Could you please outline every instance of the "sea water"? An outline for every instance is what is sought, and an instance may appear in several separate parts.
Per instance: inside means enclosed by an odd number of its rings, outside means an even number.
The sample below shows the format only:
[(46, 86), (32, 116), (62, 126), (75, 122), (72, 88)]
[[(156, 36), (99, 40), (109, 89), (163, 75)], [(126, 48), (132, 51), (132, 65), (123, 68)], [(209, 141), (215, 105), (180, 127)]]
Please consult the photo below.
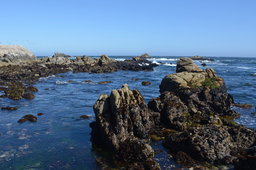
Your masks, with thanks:
[[(147, 102), (152, 98), (159, 96), (159, 86), (165, 75), (175, 73), (177, 57), (154, 57), (149, 60), (159, 65), (152, 71), (119, 71), (111, 73), (91, 74), (93, 73), (74, 73), (70, 72), (40, 79), (35, 85), (39, 89), (34, 100), (23, 100), (16, 101), (4, 98), (0, 98), (0, 107), (10, 106), (19, 108), (15, 111), (8, 111), (0, 110), (0, 169), (79, 169), (99, 169), (95, 158), (97, 153), (93, 152), (90, 136), (91, 129), (88, 125), (95, 120), (93, 109), (93, 105), (101, 93), (110, 94), (111, 90), (119, 88), (124, 84), (128, 84), (131, 89), (138, 89), (142, 94)], [(196, 64), (203, 68), (201, 64), (206, 63), (206, 68), (211, 68), (215, 69), (218, 75), (224, 78), (229, 92), (234, 98), (235, 102), (253, 104), (253, 108), (249, 109), (243, 109), (233, 108), (241, 112), (241, 117), (235, 121), (239, 123), (251, 128), (256, 128), (256, 115), (252, 114), (255, 110), (256, 102), (256, 58), (251, 58), (213, 57), (214, 61), (195, 61)], [(156, 159), (160, 164), (163, 169), (168, 169), (181, 167), (170, 158), (166, 151), (163, 151), (156, 155)], [(38, 113), (44, 113), (44, 115), (38, 117), (38, 121), (35, 123), (26, 122), (21, 124), (16, 121), (26, 114), (31, 114), (35, 115)], [(141, 86), (141, 81), (150, 81), (152, 84), (148, 86)], [(88, 120), (80, 119), (80, 116), (85, 114), (91, 116)], [(159, 144), (152, 144), (156, 150), (164, 150)], [(112, 83), (106, 84), (97, 84), (101, 81), (112, 81)], [(111, 57), (120, 60), (124, 60), (128, 57)]]

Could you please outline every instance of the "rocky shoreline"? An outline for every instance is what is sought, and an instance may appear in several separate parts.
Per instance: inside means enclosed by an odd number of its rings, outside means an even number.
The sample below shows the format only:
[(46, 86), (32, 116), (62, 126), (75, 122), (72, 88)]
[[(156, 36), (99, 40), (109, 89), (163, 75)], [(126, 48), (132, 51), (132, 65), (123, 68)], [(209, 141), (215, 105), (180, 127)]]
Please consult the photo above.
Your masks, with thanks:
[(190, 58), (181, 58), (177, 63), (176, 73), (168, 75), (162, 80), (160, 87), (160, 96), (153, 99), (147, 104), (138, 90), (130, 90), (126, 84), (120, 89), (112, 90), (110, 95), (100, 95), (94, 106), (96, 121), (91, 123), (92, 133), (92, 142), (95, 147), (101, 148), (112, 155), (111, 159), (112, 163), (116, 161), (122, 162), (123, 168), (144, 169), (160, 169), (160, 167), (154, 159), (154, 151), (150, 145), (150, 140), (162, 140), (163, 146), (167, 148), (176, 161), (188, 168), (192, 167), (194, 168), (209, 169), (216, 168), (220, 165), (224, 165), (238, 169), (250, 169), (250, 167), (255, 167), (256, 157), (256, 131), (235, 123), (234, 119), (240, 115), (232, 109), (234, 101), (231, 95), (227, 93), (227, 89), (224, 80), (217, 76), (216, 72), (212, 69), (203, 70), (196, 66)]
[[(153, 141), (161, 143), (178, 163), (188, 168), (210, 169), (217, 168), (221, 165), (237, 169), (249, 169), (256, 166), (256, 131), (235, 123), (234, 119), (239, 117), (239, 113), (232, 110), (232, 106), (249, 107), (249, 105), (235, 104), (231, 95), (227, 93), (227, 89), (224, 80), (217, 76), (216, 72), (212, 69), (203, 70), (194, 64), (192, 59), (186, 58), (181, 58), (177, 63), (176, 73), (168, 75), (163, 79), (160, 85), (160, 96), (152, 99), (147, 104), (139, 91), (129, 89), (127, 84), (123, 85), (120, 89), (112, 90), (110, 95), (100, 95), (93, 108), (95, 113), (96, 120), (89, 125), (92, 127), (91, 138), (95, 150), (101, 150), (102, 155), (106, 155), (103, 160), (98, 162), (102, 166), (127, 169), (161, 169), (159, 165), (154, 158), (155, 151), (151, 145)], [(121, 70), (144, 71), (151, 71), (156, 65), (146, 59), (150, 56), (147, 54), (123, 61), (117, 61), (110, 58), (106, 55), (103, 55), (99, 58), (93, 58), (86, 56), (78, 56), (72, 59), (67, 54), (57, 53), (50, 57), (38, 59), (30, 52), (20, 47), (16, 47), (0, 46), (0, 50), (4, 49), (0, 55), (0, 89), (3, 93), (2, 97), (6, 97), (14, 100), (25, 99), (33, 99), (38, 89), (33, 86), (40, 78), (67, 72), (75, 72), (106, 73)], [(28, 121), (33, 122), (37, 122), (37, 117), (29, 114), (22, 117), (18, 122), (20, 123)], [(14, 107), (8, 106), (0, 109), (12, 111), (18, 109)], [(149, 85), (150, 83), (143, 80), (142, 85)], [(85, 119), (90, 118), (86, 115), (79, 117)], [(98, 84), (105, 84), (111, 82), (103, 81)], [(37, 113), (38, 117), (44, 113)]]
[(0, 96), (5, 97), (16, 100), (24, 98), (27, 99), (32, 99), (35, 97), (33, 93), (38, 90), (32, 85), (40, 79), (38, 78), (59, 74), (59, 73), (72, 72), (106, 73), (113, 72), (120, 70), (143, 71), (152, 71), (157, 65), (147, 60), (148, 56), (147, 54), (122, 61), (118, 61), (110, 58), (106, 55), (102, 55), (101, 57), (97, 58), (93, 58), (86, 56), (78, 56), (73, 59), (68, 55), (60, 53), (56, 53), (52, 56), (39, 59), (35, 57), (32, 53), (18, 46), (0, 46), (0, 52), (2, 48), (2, 52), (0, 54), (0, 91), (3, 91), (5, 95)]

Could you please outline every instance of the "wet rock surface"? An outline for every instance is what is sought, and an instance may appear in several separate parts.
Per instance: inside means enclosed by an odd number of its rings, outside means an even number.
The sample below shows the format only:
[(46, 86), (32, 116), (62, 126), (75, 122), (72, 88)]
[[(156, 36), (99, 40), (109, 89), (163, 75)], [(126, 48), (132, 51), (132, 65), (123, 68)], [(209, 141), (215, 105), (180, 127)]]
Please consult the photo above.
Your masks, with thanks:
[(37, 117), (31, 114), (29, 114), (22, 117), (22, 118), (18, 120), (18, 123), (23, 123), (27, 121), (32, 122), (37, 122)]
[(97, 145), (107, 150), (112, 152), (117, 153), (117, 158), (123, 161), (128, 162), (141, 162), (151, 160), (153, 154), (153, 150), (147, 141), (148, 135), (152, 127), (153, 127), (158, 123), (159, 119), (159, 114), (149, 110), (142, 96), (138, 90), (130, 90), (126, 84), (120, 89), (112, 90), (110, 96), (106, 95), (101, 95), (94, 105), (94, 109), (96, 117), (96, 122), (91, 123), (92, 131), (92, 142)]
[[(92, 130), (92, 142), (96, 145), (108, 150), (113, 150), (123, 161), (127, 162), (148, 161), (151, 150), (145, 139), (149, 137), (155, 141), (163, 140), (163, 145), (168, 148), (175, 159), (186, 167), (197, 167), (203, 165), (205, 161), (210, 165), (222, 164), (229, 165), (234, 165), (239, 168), (248, 162), (251, 166), (255, 164), (251, 161), (256, 159), (252, 155), (253, 151), (249, 152), (248, 149), (255, 147), (256, 139), (256, 131), (234, 123), (235, 118), (239, 117), (239, 113), (235, 112), (230, 108), (235, 104), (232, 96), (227, 93), (227, 89), (223, 79), (217, 76), (216, 72), (212, 69), (203, 70), (194, 65), (191, 59), (182, 58), (177, 63), (177, 73), (167, 75), (162, 81), (160, 87), (160, 96), (152, 99), (146, 105), (143, 98), (139, 92), (135, 90), (129, 90), (127, 85), (118, 90), (113, 90), (110, 96), (105, 95), (101, 95), (94, 106), (96, 121), (91, 124)], [(148, 148), (147, 152), (142, 152), (143, 148)], [(145, 146), (140, 144), (145, 142)], [(132, 159), (136, 157), (140, 159)]]

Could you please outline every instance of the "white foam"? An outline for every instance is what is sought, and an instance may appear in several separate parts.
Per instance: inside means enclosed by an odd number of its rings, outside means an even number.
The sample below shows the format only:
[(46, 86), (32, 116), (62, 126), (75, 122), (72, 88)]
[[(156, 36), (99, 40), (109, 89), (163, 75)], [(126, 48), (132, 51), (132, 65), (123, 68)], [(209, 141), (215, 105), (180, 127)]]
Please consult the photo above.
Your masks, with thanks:
[(252, 68), (248, 67), (241, 66), (236, 68), (243, 69), (250, 69)]
[(47, 77), (41, 77), (40, 76), (39, 81), (44, 81), (48, 79), (48, 78), (52, 78), (57, 77), (55, 75), (51, 75)]
[(126, 59), (121, 58), (117, 58), (113, 60), (120, 61), (124, 61)]
[(146, 60), (153, 61), (176, 61), (179, 59), (177, 58), (150, 58)]
[(165, 63), (162, 65), (174, 67), (177, 65), (175, 64), (169, 63)]
[(66, 81), (59, 81), (59, 80), (55, 82), (57, 85), (64, 85), (69, 83)]
[(137, 65), (141, 66), (148, 66), (150, 64), (148, 63), (142, 63)]

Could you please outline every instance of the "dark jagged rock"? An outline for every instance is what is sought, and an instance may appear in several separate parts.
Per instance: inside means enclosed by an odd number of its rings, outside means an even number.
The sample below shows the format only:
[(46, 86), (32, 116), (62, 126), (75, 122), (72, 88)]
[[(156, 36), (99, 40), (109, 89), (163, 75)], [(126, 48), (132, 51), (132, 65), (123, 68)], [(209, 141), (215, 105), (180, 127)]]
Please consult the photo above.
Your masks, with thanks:
[(146, 140), (151, 129), (153, 127), (159, 122), (159, 114), (156, 113), (149, 110), (142, 96), (138, 90), (129, 90), (128, 85), (124, 85), (121, 89), (116, 90), (112, 90), (110, 96), (105, 95), (101, 95), (97, 101), (94, 106), (94, 110), (96, 118), (96, 121), (91, 124), (92, 130), (92, 142), (98, 146), (115, 153), (118, 155), (117, 157), (126, 162), (138, 162), (151, 160), (152, 158), (153, 151), (149, 144), (145, 141), (148, 141)]
[[(227, 90), (223, 79), (217, 76), (214, 70), (210, 69), (197, 72), (194, 65), (190, 63), (188, 64), (181, 64), (177, 70), (178, 73), (168, 75), (161, 81), (160, 90), (161, 94), (160, 98), (152, 99), (149, 103), (149, 107), (153, 110), (161, 113), (161, 121), (165, 127), (174, 129), (180, 132), (170, 134), (166, 137), (165, 146), (171, 149), (174, 154), (180, 151), (184, 152), (197, 161), (207, 161), (213, 163), (223, 163), (228, 164), (233, 163), (238, 160), (238, 156), (241, 150), (244, 150), (253, 145), (254, 145), (256, 135), (255, 131), (236, 124), (233, 120), (240, 115), (231, 109), (231, 107), (234, 103), (232, 96), (227, 93)], [(182, 59), (177, 63), (179, 64), (187, 60)]]
[(235, 164), (235, 168), (233, 169), (238, 170), (242, 169), (245, 170), (250, 170), (255, 167), (256, 167), (256, 145), (253, 146), (243, 151), (239, 157), (239, 161), (236, 163)]
[(202, 161), (207, 161), (213, 163), (226, 163), (228, 164), (236, 162), (240, 151), (246, 149), (254, 144), (256, 135), (254, 131), (240, 126), (235, 127), (219, 126), (210, 126), (208, 125), (201, 128), (196, 128), (194, 127), (184, 131), (181, 133), (176, 133), (175, 135), (171, 135), (165, 142), (165, 146), (175, 152), (182, 151), (188, 154), (194, 159)]
[(177, 161), (189, 167), (200, 167), (201, 163), (206, 161), (211, 164), (234, 164), (238, 162), (237, 167), (243, 166), (247, 160), (253, 166), (251, 156), (246, 153), (241, 160), (240, 155), (256, 144), (256, 131), (237, 124), (233, 120), (240, 115), (231, 109), (234, 103), (232, 96), (227, 93), (227, 89), (223, 79), (217, 76), (213, 69), (200, 70), (190, 59), (182, 58), (178, 63), (177, 73), (166, 76), (162, 81), (160, 87), (161, 97), (151, 99), (147, 106), (140, 93), (135, 90), (130, 91), (126, 85), (121, 89), (117, 90), (113, 90), (110, 96), (102, 94), (94, 106), (96, 117), (96, 122), (91, 123), (92, 131), (92, 140), (94, 144), (101, 145), (103, 148), (111, 150), (118, 154), (119, 158), (129, 162), (144, 161), (148, 159), (150, 149), (146, 152), (142, 152), (140, 148), (149, 148), (140, 144), (145, 142), (145, 138), (149, 137), (154, 141), (163, 140), (164, 146), (169, 149)]

